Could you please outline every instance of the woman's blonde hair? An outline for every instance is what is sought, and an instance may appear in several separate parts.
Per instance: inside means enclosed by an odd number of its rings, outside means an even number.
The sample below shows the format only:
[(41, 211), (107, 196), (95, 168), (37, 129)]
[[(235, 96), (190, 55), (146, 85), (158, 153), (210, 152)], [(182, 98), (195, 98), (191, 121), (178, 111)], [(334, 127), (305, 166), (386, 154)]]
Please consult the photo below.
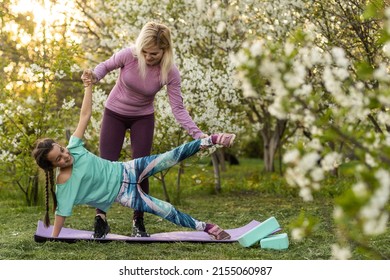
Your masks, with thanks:
[(160, 62), (160, 81), (162, 85), (166, 84), (168, 81), (168, 73), (172, 68), (174, 61), (173, 48), (171, 38), (171, 32), (169, 28), (165, 25), (153, 22), (147, 22), (142, 29), (136, 41), (135, 48), (136, 46), (135, 54), (138, 59), (139, 70), (143, 78), (147, 77), (146, 76), (146, 64), (142, 51), (148, 48), (157, 46), (164, 51), (162, 58)]

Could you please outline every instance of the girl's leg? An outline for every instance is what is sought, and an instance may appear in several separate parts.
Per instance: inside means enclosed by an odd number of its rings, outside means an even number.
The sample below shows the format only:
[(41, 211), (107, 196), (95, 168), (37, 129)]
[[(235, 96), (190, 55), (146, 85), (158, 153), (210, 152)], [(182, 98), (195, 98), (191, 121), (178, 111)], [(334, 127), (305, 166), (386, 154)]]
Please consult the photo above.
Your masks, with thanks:
[(123, 163), (125, 170), (125, 177), (128, 182), (123, 184), (116, 201), (123, 205), (137, 210), (154, 214), (159, 216), (181, 226), (199, 230), (204, 230), (218, 240), (227, 239), (231, 236), (215, 224), (207, 224), (197, 220), (189, 215), (179, 211), (169, 203), (150, 196), (143, 192), (139, 184), (142, 180), (156, 173), (166, 169), (191, 156), (200, 150), (200, 146), (210, 146), (214, 144), (220, 144), (224, 146), (229, 146), (233, 143), (235, 135), (223, 134), (215, 136), (193, 141), (182, 145), (168, 152), (158, 155), (154, 155), (136, 159), (129, 162)]
[[(151, 213), (164, 218), (178, 225), (191, 228), (196, 229), (199, 222), (190, 216), (177, 210), (169, 203), (152, 197), (142, 191), (140, 184), (144, 179), (156, 173), (166, 169), (189, 157), (199, 151), (201, 143), (201, 140), (194, 140), (194, 141), (184, 144), (168, 152), (157, 155), (153, 155), (135, 159), (129, 162), (123, 163), (130, 183), (126, 188), (126, 190), (121, 191), (117, 201), (123, 205), (135, 209), (138, 211)], [(200, 226), (204, 228), (205, 224), (203, 222)]]
[(135, 174), (138, 183), (142, 182), (145, 178), (149, 177), (159, 172), (167, 169), (175, 165), (179, 162), (195, 154), (200, 150), (200, 146), (208, 142), (209, 138), (194, 140), (188, 143), (183, 144), (180, 146), (172, 150), (162, 154), (148, 156), (146, 157), (135, 159), (134, 163), (137, 174)]
[[(215, 239), (220, 240), (229, 239), (230, 235), (217, 225), (202, 222), (185, 213), (181, 212), (169, 203), (150, 196), (142, 191), (139, 185), (133, 183), (129, 180), (129, 183), (123, 183), (115, 202), (118, 202), (124, 206), (139, 210), (139, 211), (146, 212), (157, 215), (177, 225), (193, 229), (200, 231), (204, 231)], [(131, 178), (130, 174), (134, 168), (133, 161), (124, 164), (126, 176), (129, 179)]]
[(199, 221), (187, 214), (181, 212), (177, 210), (174, 206), (169, 203), (150, 196), (142, 191), (139, 185), (133, 184), (127, 184), (120, 192), (116, 200), (118, 202), (124, 206), (139, 210), (140, 211), (145, 212), (157, 215), (177, 225), (193, 229), (200, 230), (205, 230), (207, 224)]

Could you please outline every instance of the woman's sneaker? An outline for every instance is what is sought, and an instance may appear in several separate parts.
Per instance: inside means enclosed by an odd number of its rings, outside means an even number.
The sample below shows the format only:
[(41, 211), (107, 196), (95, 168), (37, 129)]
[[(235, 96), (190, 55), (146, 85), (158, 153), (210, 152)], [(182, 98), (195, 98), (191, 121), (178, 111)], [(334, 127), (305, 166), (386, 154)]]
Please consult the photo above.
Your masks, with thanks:
[(106, 220), (103, 219), (100, 215), (96, 215), (95, 217), (94, 228), (94, 238), (105, 238), (108, 233), (109, 233), (110, 229), (110, 228)]
[(215, 134), (217, 135), (217, 138), (214, 144), (218, 144), (223, 146), (226, 147), (231, 147), (233, 145), (236, 135), (234, 134), (224, 133)]
[(144, 224), (144, 219), (142, 218), (135, 218), (133, 221), (133, 225), (132, 232), (131, 236), (134, 237), (150, 237), (150, 236), (146, 231)]

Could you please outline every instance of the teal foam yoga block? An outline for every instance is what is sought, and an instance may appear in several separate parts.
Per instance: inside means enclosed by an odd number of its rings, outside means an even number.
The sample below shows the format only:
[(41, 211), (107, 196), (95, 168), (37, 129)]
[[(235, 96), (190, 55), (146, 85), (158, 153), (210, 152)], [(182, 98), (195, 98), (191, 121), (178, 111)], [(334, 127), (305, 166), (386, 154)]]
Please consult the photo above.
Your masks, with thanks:
[(289, 245), (289, 240), (286, 232), (281, 234), (278, 234), (270, 236), (260, 240), (260, 244), (261, 248), (266, 249), (273, 249), (280, 250), (287, 249)]
[(276, 219), (274, 217), (270, 217), (270, 218), (266, 220), (260, 224), (249, 231), (245, 233), (238, 238), (239, 243), (243, 246), (245, 247), (249, 247), (251, 246), (263, 238), (269, 235), (275, 231), (280, 228), (280, 226)]

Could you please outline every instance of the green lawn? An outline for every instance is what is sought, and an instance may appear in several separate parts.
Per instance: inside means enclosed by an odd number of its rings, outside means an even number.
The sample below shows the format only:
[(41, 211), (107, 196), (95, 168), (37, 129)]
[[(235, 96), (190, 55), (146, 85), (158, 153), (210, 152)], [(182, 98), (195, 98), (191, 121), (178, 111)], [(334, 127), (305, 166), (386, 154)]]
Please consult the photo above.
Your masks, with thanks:
[[(225, 228), (241, 227), (252, 220), (262, 221), (272, 216), (276, 218), (290, 238), (290, 247), (286, 250), (266, 250), (256, 246), (244, 248), (238, 242), (225, 244), (175, 243), (132, 243), (112, 242), (108, 243), (80, 242), (70, 244), (59, 242), (36, 243), (33, 238), (37, 223), (44, 216), (44, 207), (24, 207), (20, 196), (17, 192), (11, 193), (3, 188), (0, 193), (1, 206), (0, 255), (1, 260), (143, 260), (206, 260), (210, 259), (219, 260), (322, 260), (331, 258), (331, 246), (335, 241), (335, 233), (332, 221), (332, 201), (339, 191), (349, 183), (345, 180), (332, 180), (333, 190), (318, 194), (312, 203), (303, 202), (299, 197), (296, 190), (286, 186), (281, 178), (275, 174), (262, 174), (260, 160), (241, 160), (240, 166), (227, 166), (227, 170), (223, 173), (222, 193), (214, 194), (212, 167), (206, 162), (192, 161), (186, 163), (185, 171), (181, 179), (180, 196), (175, 184), (177, 171), (176, 166), (167, 178), (168, 188), (172, 202), (178, 209), (202, 220), (214, 222)], [(309, 237), (299, 242), (292, 240), (290, 234), (291, 224), (302, 212), (318, 218), (320, 222)], [(126, 235), (130, 233), (132, 210), (115, 204), (110, 211), (108, 216), (112, 233)], [(79, 229), (92, 230), (94, 209), (86, 206), (76, 206), (74, 210), (73, 216), (67, 219), (65, 226)], [(185, 230), (155, 216), (146, 213), (145, 219), (147, 228), (150, 233)], [(385, 256), (390, 256), (390, 231), (371, 240), (369, 245), (381, 252)], [(162, 187), (158, 180), (151, 178), (151, 194), (163, 199)], [(353, 256), (354, 260), (371, 258), (356, 251)]]

